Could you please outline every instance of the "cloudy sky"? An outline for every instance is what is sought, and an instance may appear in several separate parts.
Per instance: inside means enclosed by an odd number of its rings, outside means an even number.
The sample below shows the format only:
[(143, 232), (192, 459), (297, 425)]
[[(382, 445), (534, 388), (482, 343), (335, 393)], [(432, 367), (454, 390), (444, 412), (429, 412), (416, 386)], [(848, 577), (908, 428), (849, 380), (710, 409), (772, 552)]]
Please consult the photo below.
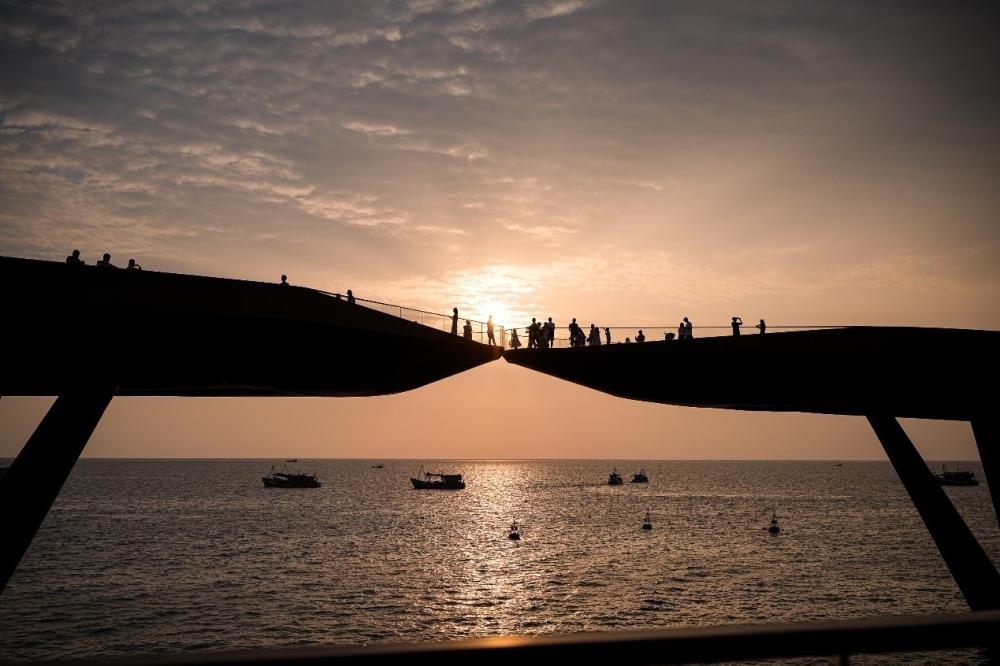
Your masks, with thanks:
[[(267, 280), (286, 272), (292, 282), (440, 311), (452, 308), (521, 325), (533, 315), (608, 325), (667, 325), (686, 315), (698, 324), (723, 324), (734, 314), (778, 324), (905, 324), (1000, 328), (1000, 76), (1000, 13), (994, 3), (726, 2), (412, 0), (408, 2), (0, 2), (0, 254), (59, 260), (77, 246), (89, 262), (109, 250), (120, 264), (132, 256), (147, 268)], [(619, 401), (499, 363), (403, 396), (365, 400), (117, 400), (88, 449), (90, 455), (191, 455), (198, 451), (221, 455), (285, 455), (284, 426), (296, 424), (300, 455), (748, 457), (880, 457), (874, 438), (855, 419), (729, 414)], [(48, 402), (4, 399), (0, 405), (0, 454), (14, 454)], [(931, 454), (975, 454), (966, 425), (911, 424)]]

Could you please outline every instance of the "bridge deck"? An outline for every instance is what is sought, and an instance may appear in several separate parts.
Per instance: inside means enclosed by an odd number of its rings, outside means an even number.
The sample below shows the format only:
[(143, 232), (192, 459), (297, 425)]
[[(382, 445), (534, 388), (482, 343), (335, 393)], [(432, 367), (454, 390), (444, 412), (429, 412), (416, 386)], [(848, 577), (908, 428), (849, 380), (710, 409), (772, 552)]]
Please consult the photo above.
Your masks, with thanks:
[(243, 396), (366, 396), (393, 393), (415, 388), (499, 358), (500, 350), (305, 288), (265, 283), (145, 271), (139, 272), (0, 257), (0, 282), (6, 285), (2, 302), (7, 324), (0, 333), (0, 339), (10, 358), (0, 379), (0, 395), (59, 395), (75, 384), (98, 377), (118, 383), (117, 395)]
[(903, 417), (967, 420), (987, 412), (1000, 365), (1000, 332), (925, 328), (855, 327), (840, 329), (608, 345), (580, 348), (504, 351), (504, 358), (509, 362), (621, 397), (676, 405), (747, 410), (790, 411), (850, 415), (882, 414)]

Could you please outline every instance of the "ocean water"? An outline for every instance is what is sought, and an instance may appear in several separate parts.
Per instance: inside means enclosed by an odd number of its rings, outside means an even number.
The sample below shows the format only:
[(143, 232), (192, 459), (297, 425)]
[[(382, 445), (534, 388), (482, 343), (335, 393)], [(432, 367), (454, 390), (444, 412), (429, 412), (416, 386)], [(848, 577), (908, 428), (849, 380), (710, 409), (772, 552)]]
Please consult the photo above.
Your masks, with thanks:
[[(30, 660), (160, 652), (434, 640), (490, 635), (639, 629), (964, 611), (968, 608), (888, 462), (770, 462), (488, 461), (428, 461), (427, 470), (464, 473), (466, 491), (413, 491), (408, 479), (422, 464), (414, 461), (302, 460), (297, 466), (320, 475), (320, 489), (265, 489), (260, 479), (274, 461), (82, 460), (76, 468), (0, 601), (0, 660)], [(1000, 535), (986, 486), (946, 490), (993, 559), (1000, 557)], [(875, 660), (964, 663), (984, 658), (974, 651), (871, 658)], [(650, 477), (650, 484), (605, 485), (613, 465), (628, 479), (642, 464)], [(507, 526), (514, 517), (522, 526), (521, 542), (507, 540)], [(765, 532), (773, 510), (783, 531), (776, 537)], [(648, 507), (655, 529), (639, 529)]]

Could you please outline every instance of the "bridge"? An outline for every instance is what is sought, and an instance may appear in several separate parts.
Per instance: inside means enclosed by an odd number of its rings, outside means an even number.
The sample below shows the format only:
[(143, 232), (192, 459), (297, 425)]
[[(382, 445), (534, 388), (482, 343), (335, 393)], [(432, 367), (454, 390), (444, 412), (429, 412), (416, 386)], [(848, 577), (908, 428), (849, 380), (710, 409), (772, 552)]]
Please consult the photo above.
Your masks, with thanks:
[[(1000, 370), (1000, 333), (969, 330), (865, 327), (542, 350), (506, 350), (450, 334), (445, 315), (374, 302), (351, 303), (339, 296), (301, 287), (147, 271), (127, 271), (0, 257), (0, 278), (6, 286), (2, 305), (9, 325), (0, 328), (0, 338), (9, 357), (0, 380), (0, 395), (54, 395), (59, 396), (0, 483), (0, 511), (10, 518), (0, 550), (0, 591), (5, 586), (113, 396), (372, 396), (408, 390), (499, 359), (624, 398), (686, 406), (761, 411), (790, 411), (863, 416), (870, 422), (972, 611), (963, 645), (987, 645), (1000, 627), (1000, 575), (898, 423), (899, 416), (971, 421), (995, 508), (1000, 507), (1000, 481), (995, 380)], [(920, 620), (895, 631), (918, 642)], [(746, 656), (780, 656), (783, 652), (748, 651)], [(583, 644), (561, 638), (568, 652)], [(394, 652), (401, 659), (424, 651)], [(449, 655), (471, 655), (458, 646)]]

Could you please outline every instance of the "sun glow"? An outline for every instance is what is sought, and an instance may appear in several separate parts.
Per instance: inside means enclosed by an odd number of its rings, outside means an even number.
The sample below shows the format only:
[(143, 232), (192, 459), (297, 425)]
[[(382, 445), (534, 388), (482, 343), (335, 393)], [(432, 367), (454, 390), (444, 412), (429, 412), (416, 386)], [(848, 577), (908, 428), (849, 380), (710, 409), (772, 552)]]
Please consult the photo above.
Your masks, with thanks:
[(496, 326), (510, 326), (515, 319), (510, 308), (506, 305), (498, 301), (491, 302), (476, 306), (476, 313), (471, 316), (485, 323), (491, 315)]

